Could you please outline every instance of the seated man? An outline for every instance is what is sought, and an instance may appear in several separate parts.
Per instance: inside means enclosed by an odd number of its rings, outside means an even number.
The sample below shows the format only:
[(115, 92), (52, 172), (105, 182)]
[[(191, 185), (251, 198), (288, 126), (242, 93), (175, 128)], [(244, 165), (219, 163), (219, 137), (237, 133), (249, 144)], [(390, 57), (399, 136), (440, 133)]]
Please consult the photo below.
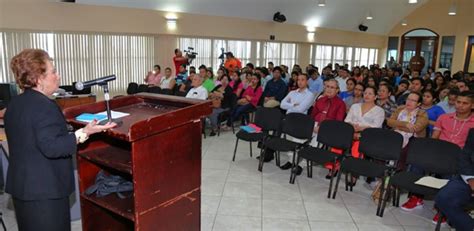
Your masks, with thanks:
[(182, 64), (184, 65), (180, 65), (177, 72), (178, 72), (176, 76), (176, 84), (179, 86), (185, 82), (187, 80), (188, 76), (186, 69), (186, 64)]
[(442, 101), (437, 104), (439, 106), (447, 113), (452, 113), (456, 111), (455, 107), (456, 99), (459, 94), (459, 91), (456, 89), (450, 89), (448, 95), (448, 100)]
[[(437, 120), (434, 126), (433, 131), (432, 138), (439, 139), (451, 142), (463, 148), (465, 144), (468, 135), (469, 129), (474, 127), (474, 116), (472, 112), (474, 108), (474, 92), (463, 92), (458, 96), (455, 104), (456, 112), (454, 113), (449, 113), (441, 115)], [(410, 211), (423, 206), (423, 199), (418, 195), (411, 195), (406, 203), (403, 204), (401, 208), (406, 211)], [(412, 166), (410, 170), (422, 174), (424, 170), (416, 166)], [(438, 217), (435, 216), (434, 221), (437, 221)]]
[(273, 79), (267, 82), (265, 88), (265, 89), (262, 95), (264, 101), (263, 104), (264, 107), (271, 108), (277, 107), (280, 105), (280, 101), (284, 98), (287, 92), (287, 87), (285, 83), (281, 78), (282, 69), (278, 66), (273, 69)]
[(162, 76), (161, 71), (161, 67), (158, 65), (154, 65), (153, 71), (149, 71), (147, 74), (147, 75), (144, 80), (146, 84), (150, 85), (159, 86)]
[(412, 78), (410, 81), (409, 90), (401, 95), (397, 100), (397, 105), (405, 105), (405, 103), (407, 99), (409, 94), (413, 92), (417, 93), (422, 94), (422, 90), (424, 89), (424, 83), (423, 79), (416, 77), (417, 78)]
[(324, 87), (323, 78), (321, 77), (316, 69), (309, 69), (308, 72), (309, 78), (310, 78), (308, 82), (309, 90), (314, 94), (317, 96), (318, 95), (322, 92)]
[(453, 178), (439, 191), (435, 200), (435, 206), (446, 216), (453, 228), (457, 230), (468, 231), (474, 230), (474, 219), (464, 210), (466, 205), (474, 202), (473, 191), (474, 193), (474, 128), (471, 128), (469, 132), (469, 136), (463, 149), (460, 160), (458, 162), (459, 171), (460, 175)]
[[(308, 76), (305, 74), (300, 74), (297, 79), (298, 89), (290, 92), (281, 102), (280, 107), (285, 110), (289, 113), (300, 113), (307, 114), (308, 110), (314, 102), (314, 96), (312, 92), (308, 88)], [(281, 165), (281, 169), (284, 170), (291, 168), (292, 164), (288, 162), (282, 166)], [(293, 152), (288, 152), (289, 160), (292, 160), (293, 156)], [(298, 176), (301, 173), (302, 169), (300, 166), (297, 171)], [(304, 142), (304, 141), (294, 138), (292, 138), (293, 141)]]
[(171, 76), (172, 72), (171, 68), (167, 67), (165, 70), (165, 76), (162, 77), (160, 81), (160, 88), (162, 89), (166, 89), (173, 90), (176, 83), (175, 78)]
[(203, 81), (203, 77), (199, 75), (195, 75), (192, 79), (192, 87), (189, 91), (186, 96), (186, 98), (198, 99), (205, 100), (208, 98), (208, 92), (202, 85)]

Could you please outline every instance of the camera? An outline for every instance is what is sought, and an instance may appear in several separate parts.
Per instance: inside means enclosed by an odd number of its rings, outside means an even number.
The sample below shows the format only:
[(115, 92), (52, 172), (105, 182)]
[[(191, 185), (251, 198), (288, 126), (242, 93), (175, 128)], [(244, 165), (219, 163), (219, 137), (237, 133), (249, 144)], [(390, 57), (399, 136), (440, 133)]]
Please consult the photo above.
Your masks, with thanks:
[(195, 59), (198, 54), (197, 52), (194, 52), (194, 48), (192, 47), (188, 47), (188, 50), (184, 50), (185, 54), (186, 58), (187, 56), (188, 61), (187, 65), (190, 65), (194, 59)]

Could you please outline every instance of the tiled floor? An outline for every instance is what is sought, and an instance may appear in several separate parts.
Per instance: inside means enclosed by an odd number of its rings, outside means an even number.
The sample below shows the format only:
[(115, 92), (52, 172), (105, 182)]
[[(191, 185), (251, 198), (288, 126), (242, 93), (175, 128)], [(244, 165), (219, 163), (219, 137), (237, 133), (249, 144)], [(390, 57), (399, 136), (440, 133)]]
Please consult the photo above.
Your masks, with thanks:
[[(203, 140), (201, 226), (201, 231), (215, 230), (219, 231), (224, 230), (340, 230), (348, 231), (353, 230), (434, 230), (434, 225), (430, 222), (434, 214), (433, 202), (427, 201), (424, 208), (410, 213), (403, 212), (398, 208), (388, 207), (383, 218), (375, 216), (376, 206), (370, 198), (371, 190), (361, 179), (354, 188), (354, 192), (346, 192), (341, 184), (336, 200), (326, 198), (329, 181), (324, 178), (327, 171), (319, 167), (315, 167), (312, 178), (307, 178), (305, 168), (302, 175), (298, 177), (294, 185), (289, 184), (289, 170), (283, 171), (276, 167), (274, 162), (264, 164), (263, 172), (257, 171), (258, 160), (249, 156), (249, 144), (240, 141), (235, 163), (231, 161), (236, 137), (230, 132), (225, 132), (219, 137), (208, 137)], [(6, 209), (7, 203), (7, 196), (3, 195), (1, 199), (1, 207), (8, 230), (17, 230), (13, 211)], [(82, 230), (80, 221), (72, 222), (72, 230)], [(282, 163), (286, 162), (288, 156), (281, 154)], [(254, 149), (255, 155), (258, 151), (255, 143)]]

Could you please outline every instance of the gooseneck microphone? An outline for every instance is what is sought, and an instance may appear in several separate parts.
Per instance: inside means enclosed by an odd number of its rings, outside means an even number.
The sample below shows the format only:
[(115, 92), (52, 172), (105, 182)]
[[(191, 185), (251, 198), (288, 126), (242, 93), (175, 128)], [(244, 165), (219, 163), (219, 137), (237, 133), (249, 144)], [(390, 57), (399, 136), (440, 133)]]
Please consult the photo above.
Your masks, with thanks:
[(116, 75), (110, 75), (108, 76), (107, 76), (83, 82), (78, 82), (75, 84), (75, 88), (80, 91), (84, 89), (84, 88), (88, 88), (95, 85), (101, 85), (105, 84), (110, 81), (112, 81), (116, 79)]

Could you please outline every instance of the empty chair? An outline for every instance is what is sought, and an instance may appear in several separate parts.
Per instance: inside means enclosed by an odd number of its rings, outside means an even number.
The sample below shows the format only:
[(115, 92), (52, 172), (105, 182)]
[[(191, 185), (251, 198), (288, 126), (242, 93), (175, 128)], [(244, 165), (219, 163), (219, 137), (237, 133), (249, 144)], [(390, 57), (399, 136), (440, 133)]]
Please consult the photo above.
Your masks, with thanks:
[[(351, 149), (354, 130), (353, 126), (342, 121), (332, 120), (326, 120), (321, 123), (317, 137), (318, 145), (317, 147), (308, 146), (300, 150), (298, 153), (297, 163), (299, 163), (301, 158), (307, 160), (308, 177), (312, 177), (312, 164), (315, 163), (322, 165), (329, 162), (332, 163), (331, 178), (328, 193), (328, 198), (330, 198), (332, 189), (334, 172), (336, 168), (336, 163), (342, 159)], [(336, 148), (342, 150), (342, 154), (338, 154), (331, 151), (331, 148)], [(290, 178), (290, 183), (294, 183), (296, 175), (293, 171)]]
[[(288, 113), (282, 121), (281, 132), (280, 136), (270, 138), (263, 143), (263, 149), (267, 148), (271, 149), (275, 151), (277, 165), (279, 165), (280, 152), (293, 152), (293, 158), (292, 163), (295, 163), (296, 153), (299, 149), (304, 147), (308, 145), (312, 138), (313, 131), (314, 127), (314, 120), (309, 116), (304, 114), (298, 113)], [(264, 160), (262, 153), (261, 151), (258, 170), (262, 171)], [(302, 143), (297, 142), (286, 139), (286, 135), (299, 139), (304, 140), (304, 142)], [(291, 171), (295, 171), (294, 167)]]
[[(413, 164), (420, 167), (428, 174), (437, 174), (442, 176), (457, 174), (457, 161), (460, 157), (461, 151), (460, 147), (450, 142), (442, 140), (429, 138), (414, 138), (408, 143), (407, 164)], [(387, 188), (387, 192), (383, 200), (382, 206), (380, 210), (379, 216), (383, 216), (384, 209), (388, 198), (393, 188), (395, 195), (393, 202), (395, 207), (399, 205), (400, 195), (400, 190), (406, 190), (412, 193), (427, 196), (435, 196), (439, 190), (434, 188), (419, 185), (414, 183), (424, 176), (410, 171), (404, 171), (391, 176)]]
[(139, 91), (139, 86), (138, 84), (134, 82), (130, 82), (128, 85), (127, 89), (127, 93), (128, 95), (132, 95), (138, 93)]
[(262, 107), (257, 109), (256, 113), (255, 124), (263, 129), (261, 133), (249, 133), (241, 129), (236, 135), (236, 141), (232, 161), (235, 161), (235, 158), (239, 140), (243, 140), (249, 142), (250, 142), (250, 155), (252, 158), (252, 143), (261, 141), (263, 142), (266, 138), (270, 136), (271, 131), (274, 135), (280, 128), (281, 121), (283, 116), (279, 109), (271, 108), (264, 108)]

